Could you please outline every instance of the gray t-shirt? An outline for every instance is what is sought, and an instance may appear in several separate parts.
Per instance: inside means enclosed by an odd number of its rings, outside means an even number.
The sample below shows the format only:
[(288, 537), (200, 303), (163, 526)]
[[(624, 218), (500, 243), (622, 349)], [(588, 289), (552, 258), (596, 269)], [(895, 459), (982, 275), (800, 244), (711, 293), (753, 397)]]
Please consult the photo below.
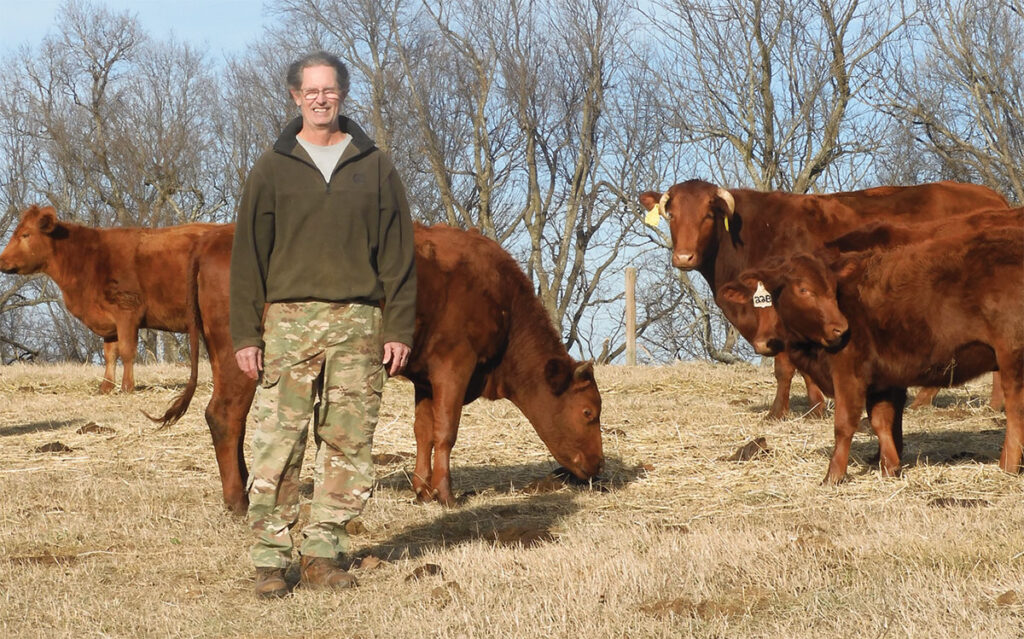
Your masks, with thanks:
[(351, 140), (351, 136), (345, 135), (341, 141), (335, 144), (324, 146), (311, 143), (303, 139), (299, 136), (296, 136), (296, 140), (309, 154), (318, 168), (324, 176), (325, 181), (329, 183), (334, 169), (343, 152)]

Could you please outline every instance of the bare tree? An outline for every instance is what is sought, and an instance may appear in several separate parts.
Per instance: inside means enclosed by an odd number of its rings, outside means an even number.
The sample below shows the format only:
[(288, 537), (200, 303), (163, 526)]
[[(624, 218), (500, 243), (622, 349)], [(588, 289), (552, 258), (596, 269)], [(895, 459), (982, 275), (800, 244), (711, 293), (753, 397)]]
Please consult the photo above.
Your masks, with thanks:
[[(357, 106), (388, 147), (408, 185), (418, 217), (481, 230), (521, 259), (551, 317), (562, 329), (569, 347), (591, 351), (599, 341), (580, 329), (603, 324), (601, 309), (621, 302), (621, 286), (612, 287), (610, 281), (625, 265), (620, 253), (636, 238), (631, 194), (621, 184), (638, 165), (633, 155), (619, 156), (627, 127), (633, 132), (632, 96), (621, 92), (630, 63), (624, 43), (633, 17), (624, 4), (613, 0), (542, 0), (363, 1), (285, 0), (276, 4), (289, 33), (307, 33), (310, 41), (343, 51), (361, 75), (366, 88), (352, 93)], [(615, 121), (612, 115), (629, 118), (629, 122)]]
[(984, 183), (1019, 203), (1024, 201), (1024, 36), (1024, 11), (1019, 1), (977, 2), (970, 0), (943, 0), (933, 2), (922, 0), (920, 4), (921, 20), (913, 32), (916, 36), (914, 55), (906, 55), (903, 65), (893, 69), (894, 89), (884, 97), (884, 106), (902, 122), (913, 139), (909, 155), (922, 156), (932, 178), (948, 178)]
[[(728, 186), (745, 186), (763, 190), (786, 190), (798, 193), (851, 188), (870, 177), (873, 153), (885, 142), (885, 122), (871, 109), (869, 90), (882, 79), (882, 67), (906, 20), (900, 7), (856, 0), (726, 0), (661, 0), (651, 14), (660, 46), (653, 66), (658, 83), (653, 89), (663, 105), (665, 142), (681, 155), (680, 164), (689, 170), (682, 176), (664, 173), (661, 188), (697, 176)], [(704, 340), (720, 334), (728, 345), (737, 343), (734, 330), (717, 330), (717, 315), (700, 310), (713, 308), (709, 299), (696, 297), (699, 288), (683, 278), (684, 295), (699, 315)], [(706, 341), (703, 348), (712, 359), (731, 359), (723, 346)]]
[[(4, 159), (6, 209), (2, 222), (6, 233), (14, 226), (18, 211), (33, 203), (52, 204), (63, 218), (95, 226), (118, 225), (158, 226), (224, 218), (234, 199), (213, 149), (219, 147), (211, 105), (219, 104), (219, 89), (204, 52), (174, 41), (152, 41), (129, 12), (115, 13), (84, 1), (71, 0), (60, 7), (55, 31), (43, 39), (38, 49), (25, 48), (7, 60), (0, 74), (7, 90), (0, 103), (0, 143), (9, 154)], [(91, 357), (98, 349), (98, 340), (55, 305), (53, 289), (17, 278), (2, 287), (8, 299), (19, 299), (17, 315), (25, 325), (32, 313), (24, 308), (33, 304), (44, 305), (52, 319), (52, 331), (42, 331), (21, 345), (44, 354), (55, 343), (67, 358)], [(180, 346), (172, 340), (163, 345), (153, 332), (141, 336), (144, 350), (174, 357)], [(17, 310), (10, 306), (0, 306), (0, 313)]]

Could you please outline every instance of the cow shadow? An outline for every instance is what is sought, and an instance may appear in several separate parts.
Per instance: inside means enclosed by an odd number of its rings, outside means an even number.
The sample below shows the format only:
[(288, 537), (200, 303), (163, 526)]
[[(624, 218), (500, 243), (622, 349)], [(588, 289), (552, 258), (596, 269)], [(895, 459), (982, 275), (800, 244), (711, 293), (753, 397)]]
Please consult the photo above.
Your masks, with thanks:
[(0, 437), (4, 437), (55, 431), (77, 425), (86, 423), (85, 419), (77, 418), (75, 419), (59, 421), (42, 421), (10, 426), (0, 427)]
[[(801, 418), (814, 420), (819, 418), (809, 416), (811, 405), (806, 395), (795, 395), (790, 398), (789, 409), (789, 413), (783, 419), (792, 419)], [(772, 406), (772, 401), (765, 402), (749, 400), (742, 400), (738, 402), (731, 402), (735, 405), (745, 406), (750, 413), (766, 418), (767, 414), (770, 410)], [(834, 405), (831, 399), (827, 399), (825, 418), (832, 419)]]
[[(459, 504), (464, 504), (468, 498), (484, 493), (503, 495), (565, 488), (572, 492), (613, 492), (621, 489), (648, 473), (641, 465), (626, 465), (618, 457), (607, 457), (604, 471), (599, 476), (589, 480), (580, 480), (551, 462), (508, 465), (480, 465), (454, 466), (452, 470), (453, 491)], [(384, 489), (412, 492), (413, 459), (400, 469), (383, 474), (378, 470), (377, 486)]]
[[(1006, 430), (999, 427), (972, 432), (950, 430), (909, 432), (904, 434), (904, 447), (901, 462), (902, 468), (912, 468), (918, 466), (954, 466), (962, 464), (992, 464), (998, 461)], [(878, 467), (878, 443), (874, 437), (857, 437), (851, 447), (851, 458), (869, 469)], [(832, 454), (832, 446), (818, 450), (827, 457)]]
[[(991, 394), (978, 394), (972, 393), (964, 394), (964, 389), (956, 389), (952, 392), (941, 390), (934, 399), (931, 405), (931, 409), (951, 409), (967, 407), (976, 408), (982, 406), (988, 406), (991, 398)], [(908, 402), (907, 407), (910, 411), (910, 404), (916, 395), (913, 390), (908, 396)], [(928, 410), (927, 406), (912, 410)]]
[(346, 557), (351, 566), (357, 564), (366, 556), (391, 561), (415, 559), (433, 551), (481, 541), (504, 546), (530, 548), (555, 542), (556, 537), (552, 530), (564, 519), (580, 509), (575, 492), (558, 492), (532, 496), (520, 502), (445, 509), (442, 515), (428, 522), (408, 527), (383, 542), (363, 548)]

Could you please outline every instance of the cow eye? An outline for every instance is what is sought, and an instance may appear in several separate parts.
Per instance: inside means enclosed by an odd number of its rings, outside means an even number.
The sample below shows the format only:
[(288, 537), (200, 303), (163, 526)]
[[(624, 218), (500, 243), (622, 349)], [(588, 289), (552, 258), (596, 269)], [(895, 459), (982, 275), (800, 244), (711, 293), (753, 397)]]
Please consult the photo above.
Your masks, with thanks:
[(592, 418), (593, 414), (592, 410), (586, 407), (583, 411), (584, 416), (588, 419)]

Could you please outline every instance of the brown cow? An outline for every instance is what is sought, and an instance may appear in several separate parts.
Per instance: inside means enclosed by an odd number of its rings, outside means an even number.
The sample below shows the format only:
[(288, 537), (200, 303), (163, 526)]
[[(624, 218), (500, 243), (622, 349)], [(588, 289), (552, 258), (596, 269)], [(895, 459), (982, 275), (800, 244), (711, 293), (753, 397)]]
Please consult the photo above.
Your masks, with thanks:
[[(832, 270), (788, 261), (772, 272), (755, 269), (743, 273), (741, 285), (757, 278), (776, 291), (775, 307), (787, 348), (798, 365), (835, 394), (835, 448), (824, 483), (837, 483), (845, 477), (851, 440), (865, 406), (879, 442), (881, 472), (889, 477), (899, 472), (902, 449), (902, 416), (908, 386), (958, 384), (998, 367), (1006, 405), (1007, 429), (999, 464), (1005, 472), (1019, 473), (1024, 442), (1024, 277), (1024, 227), (991, 227), (899, 246), (843, 254), (830, 264)], [(849, 324), (849, 332), (833, 343), (820, 341), (836, 328), (821, 320), (830, 316), (829, 309), (837, 306)], [(786, 294), (787, 287), (798, 280), (803, 288), (816, 288), (814, 297)], [(772, 326), (772, 319), (762, 323), (762, 328)], [(832, 279), (822, 287), (813, 283)], [(814, 277), (804, 276), (805, 271), (815, 271)]]
[(197, 223), (156, 229), (135, 227), (98, 229), (59, 220), (54, 208), (33, 206), (24, 211), (9, 243), (0, 255), (0, 271), (25, 275), (41, 272), (49, 276), (61, 289), (67, 309), (88, 328), (104, 339), (105, 374), (99, 392), (106, 393), (113, 389), (117, 356), (122, 359), (124, 367), (121, 390), (130, 393), (134, 388), (133, 368), (139, 328), (148, 328), (179, 332), (187, 330), (185, 314), (185, 273), (189, 249), (200, 235), (223, 225)]
[[(733, 280), (745, 269), (758, 264), (772, 255), (815, 250), (823, 243), (870, 221), (890, 218), (916, 222), (979, 210), (1007, 208), (1006, 199), (987, 187), (946, 181), (907, 187), (884, 186), (865, 190), (821, 195), (758, 191), (747, 189), (728, 190), (698, 179), (673, 185), (665, 194), (649, 191), (640, 194), (640, 202), (648, 210), (658, 208), (669, 221), (673, 243), (672, 265), (684, 270), (698, 270), (716, 294), (720, 285)], [(788, 412), (790, 384), (794, 369), (784, 351), (775, 360), (778, 389), (769, 414), (769, 418), (781, 418)], [(817, 415), (823, 415), (823, 395), (808, 379), (808, 395)], [(728, 317), (742, 333), (752, 330), (743, 320)]]
[[(411, 359), (403, 374), (414, 383), (417, 457), (412, 486), (420, 500), (455, 504), (450, 478), (450, 453), (456, 439), (462, 406), (479, 397), (511, 400), (526, 416), (557, 461), (582, 480), (599, 474), (604, 463), (600, 427), (601, 400), (590, 363), (577, 363), (568, 354), (521, 268), (498, 244), (477, 233), (447, 227), (415, 225), (415, 239), (418, 280), (416, 325)], [(199, 332), (206, 341), (213, 371), (213, 396), (205, 412), (218, 458), (225, 503), (235, 512), (244, 512), (248, 503), (244, 488), (247, 475), (242, 447), (247, 412), (256, 386), (236, 366), (228, 328), (229, 259), (234, 228), (229, 227), (203, 237), (191, 255), (192, 287), (188, 296), (194, 319), (190, 335), (192, 373), (186, 389), (157, 421), (172, 424), (186, 411), (196, 385)]]
[[(836, 249), (842, 252), (859, 251), (875, 248), (898, 246), (930, 238), (952, 235), (994, 227), (1009, 226), (1024, 228), (1024, 207), (989, 211), (981, 211), (915, 224), (895, 224), (885, 221), (873, 222), (825, 243), (826, 248)], [(938, 392), (938, 386), (920, 389), (909, 408), (914, 409), (931, 404)], [(997, 371), (993, 375), (990, 407), (1000, 411), (1004, 402), (999, 375)]]

